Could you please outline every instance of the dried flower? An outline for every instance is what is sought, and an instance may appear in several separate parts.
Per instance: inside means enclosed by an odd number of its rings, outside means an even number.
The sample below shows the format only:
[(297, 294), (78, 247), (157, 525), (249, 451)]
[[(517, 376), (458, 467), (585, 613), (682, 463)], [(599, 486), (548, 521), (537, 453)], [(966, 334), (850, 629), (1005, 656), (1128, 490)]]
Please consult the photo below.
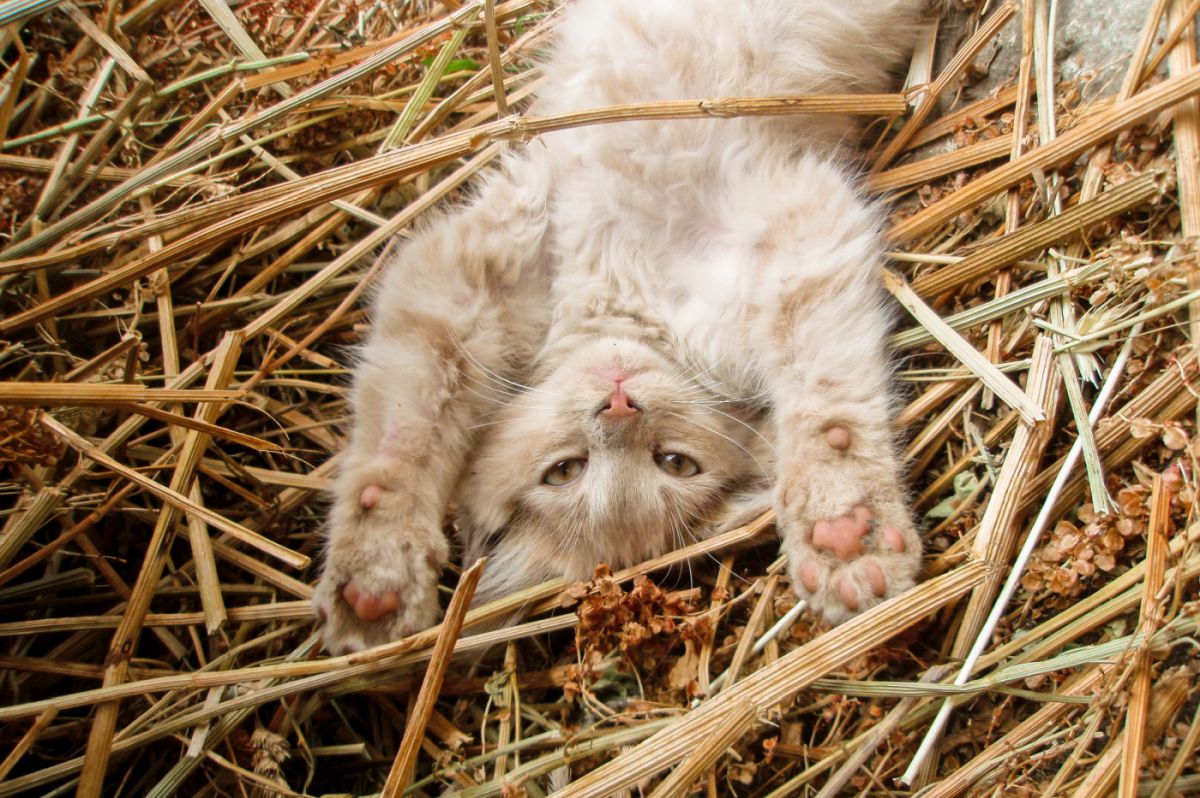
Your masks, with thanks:
[[(681, 665), (677, 663), (668, 682), (671, 689), (688, 690), (695, 676), (698, 655), (692, 645), (706, 634), (708, 623), (705, 617), (689, 618), (695, 609), (685, 601), (664, 591), (646, 576), (637, 576), (628, 592), (613, 578), (607, 564), (597, 567), (593, 580), (572, 586), (570, 594), (579, 598), (577, 610), (576, 645), (585, 658), (602, 655), (618, 649), (633, 662), (647, 668), (662, 661), (681, 640), (689, 643)], [(689, 655), (695, 659), (687, 665)]]
[(0, 466), (15, 467), (19, 465), (49, 465), (55, 462), (62, 452), (63, 445), (57, 438), (38, 423), (39, 410), (21, 407), (0, 405)]
[(286, 738), (260, 726), (253, 733), (250, 740), (250, 746), (253, 751), (252, 764), (254, 773), (283, 787), (283, 791), (275, 791), (268, 788), (256, 788), (255, 793), (260, 798), (279, 798), (291, 792), (282, 774), (282, 765), (290, 756), (290, 746)]

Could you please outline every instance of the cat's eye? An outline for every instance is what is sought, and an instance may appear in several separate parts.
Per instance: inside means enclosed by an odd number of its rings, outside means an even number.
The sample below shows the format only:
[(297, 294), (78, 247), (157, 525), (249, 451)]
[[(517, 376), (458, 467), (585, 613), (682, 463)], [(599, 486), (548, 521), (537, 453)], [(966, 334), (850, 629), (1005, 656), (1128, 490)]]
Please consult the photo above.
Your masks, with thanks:
[(544, 484), (556, 487), (565, 486), (578, 478), (585, 468), (587, 463), (586, 459), (578, 458), (560, 460), (544, 472), (542, 480)]
[(654, 456), (655, 462), (662, 471), (672, 476), (684, 478), (694, 476), (700, 473), (700, 467), (694, 460), (684, 455), (677, 453), (656, 452)]

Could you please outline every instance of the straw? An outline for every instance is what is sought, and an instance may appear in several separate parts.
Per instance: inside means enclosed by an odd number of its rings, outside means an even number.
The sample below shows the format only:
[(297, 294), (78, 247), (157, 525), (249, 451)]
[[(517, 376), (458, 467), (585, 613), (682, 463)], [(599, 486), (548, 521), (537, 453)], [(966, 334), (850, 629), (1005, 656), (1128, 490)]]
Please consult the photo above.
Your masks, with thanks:
[[(1193, 19), (1200, 0), (1152, 0), (1111, 87), (1069, 78), (1060, 43), (1080, 10), (1062, 2), (982, 5), (922, 21), (904, 94), (621, 98), (621, 105), (534, 116), (530, 104), (550, 75), (541, 56), (571, 4), (548, 0), (367, 4), (320, 0), (279, 5), (140, 2), (97, 4), (2, 5), (15, 24), (0, 28), (0, 181), (3, 185), (0, 336), (0, 723), (5, 725), (0, 794), (238, 795), (377, 794), (436, 795), (800, 794), (890, 796), (909, 765), (924, 795), (1091, 794), (1118, 789), (1158, 797), (1195, 787), (1193, 711), (1170, 717), (1179, 691), (1195, 684), (1170, 666), (1192, 655), (1200, 546), (1193, 453), (1200, 380), (1200, 284), (1192, 239), (1199, 224), (1200, 124)], [(846, 114), (862, 120), (860, 183), (889, 238), (883, 284), (903, 310), (893, 335), (897, 450), (924, 547), (922, 582), (834, 629), (793, 595), (766, 489), (727, 527), (689, 526), (669, 549), (579, 584), (557, 577), (471, 609), (460, 596), (441, 625), (345, 657), (323, 654), (311, 601), (322, 555), (328, 495), (346, 458), (355, 352), (373, 325), (368, 302), (407, 238), (473, 195), (473, 182), (491, 168), (524, 169), (520, 154), (579, 128), (649, 121), (669, 139), (676, 125)], [(763, 397), (729, 396), (720, 409), (764, 430)], [(1007, 75), (989, 53), (1020, 38), (1020, 61)], [(1095, 65), (1085, 37), (1069, 65), (1085, 77)], [(440, 580), (442, 598), (470, 579), (452, 564)], [(1001, 38), (1020, 8), (1021, 36)]]

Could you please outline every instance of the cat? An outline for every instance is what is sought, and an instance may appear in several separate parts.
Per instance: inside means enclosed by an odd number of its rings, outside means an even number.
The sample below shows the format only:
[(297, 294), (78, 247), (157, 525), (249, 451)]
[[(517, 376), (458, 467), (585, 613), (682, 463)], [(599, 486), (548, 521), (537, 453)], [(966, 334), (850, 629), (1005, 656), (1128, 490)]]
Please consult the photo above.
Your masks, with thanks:
[[(587, 578), (599, 562), (623, 568), (740, 523), (773, 504), (793, 589), (831, 623), (838, 623), (914, 584), (922, 552), (902, 485), (890, 421), (889, 311), (879, 284), (881, 214), (858, 191), (850, 148), (857, 129), (848, 116), (814, 116), (626, 122), (551, 132), (507, 152), (466, 203), (419, 230), (388, 267), (373, 301), (373, 325), (354, 374), (352, 437), (333, 493), (324, 570), (314, 595), (330, 651), (350, 651), (396, 639), (437, 621), (437, 579), (452, 550), (442, 530), (450, 506), (466, 562), (488, 555), (477, 604), (552, 577)], [(591, 107), (674, 99), (884, 91), (912, 41), (925, 0), (575, 0), (565, 11), (532, 114), (553, 114)]]

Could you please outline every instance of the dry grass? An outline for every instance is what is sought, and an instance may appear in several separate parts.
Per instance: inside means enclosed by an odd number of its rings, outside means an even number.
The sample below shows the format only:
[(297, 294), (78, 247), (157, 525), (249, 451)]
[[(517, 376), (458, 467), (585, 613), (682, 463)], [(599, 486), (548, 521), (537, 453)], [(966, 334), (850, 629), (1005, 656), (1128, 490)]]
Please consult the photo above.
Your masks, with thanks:
[[(520, 113), (541, 75), (532, 59), (556, 21), (556, 0), (398, 2), (367, 7), (339, 0), (85, 4), (54, 0), (0, 32), (0, 288), (0, 493), (0, 794), (265, 796), (343, 794), (575, 795), (910, 795), (1155, 795), (1197, 791), (1200, 529), (1195, 520), (1197, 356), (1189, 341), (1200, 332), (1200, 101), (1192, 0), (1154, 0), (1116, 99), (1054, 81), (1044, 2), (969, 11), (962, 40), (923, 36), (907, 97), (701, 98), (535, 118)], [(899, 417), (916, 508), (927, 531), (927, 582), (831, 631), (795, 603), (776, 552), (771, 518), (581, 586), (556, 581), (465, 613), (479, 568), (445, 577), (451, 608), (445, 625), (355, 656), (323, 657), (309, 606), (323, 505), (345, 436), (348, 347), (364, 334), (363, 298), (395, 240), (490, 162), (506, 142), (625, 120), (844, 111), (880, 117), (864, 184), (890, 201), (888, 288), (909, 314), (895, 337), (907, 402)], [(1024, 57), (1010, 85), (986, 97), (966, 85), (998, 29), (1019, 25)], [(533, 608), (517, 627), (481, 632), (519, 607)]]

